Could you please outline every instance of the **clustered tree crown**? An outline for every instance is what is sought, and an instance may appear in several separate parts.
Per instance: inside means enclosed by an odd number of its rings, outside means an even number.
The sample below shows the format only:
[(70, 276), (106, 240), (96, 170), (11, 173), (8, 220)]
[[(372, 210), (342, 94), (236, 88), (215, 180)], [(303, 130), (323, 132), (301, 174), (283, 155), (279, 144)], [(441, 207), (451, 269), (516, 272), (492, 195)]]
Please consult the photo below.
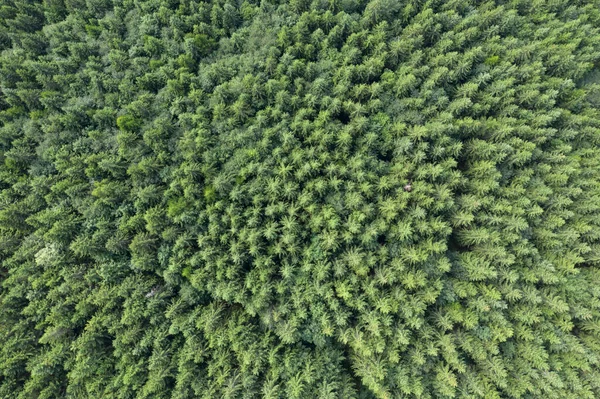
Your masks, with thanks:
[(213, 0), (3, 0), (0, 13), (0, 397), (8, 399), (50, 398), (181, 399), (201, 398), (436, 399), (594, 399), (600, 397), (600, 8), (597, 0), (511, 1), (431, 0)]

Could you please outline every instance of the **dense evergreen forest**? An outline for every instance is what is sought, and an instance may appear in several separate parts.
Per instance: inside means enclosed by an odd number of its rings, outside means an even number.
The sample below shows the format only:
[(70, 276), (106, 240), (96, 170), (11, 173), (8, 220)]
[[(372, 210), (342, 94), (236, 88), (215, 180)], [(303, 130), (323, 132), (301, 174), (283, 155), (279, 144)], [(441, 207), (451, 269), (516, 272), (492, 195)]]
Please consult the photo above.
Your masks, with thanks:
[(600, 399), (600, 1), (587, 0), (0, 0), (0, 398), (231, 399), (235, 398), (328, 399)]

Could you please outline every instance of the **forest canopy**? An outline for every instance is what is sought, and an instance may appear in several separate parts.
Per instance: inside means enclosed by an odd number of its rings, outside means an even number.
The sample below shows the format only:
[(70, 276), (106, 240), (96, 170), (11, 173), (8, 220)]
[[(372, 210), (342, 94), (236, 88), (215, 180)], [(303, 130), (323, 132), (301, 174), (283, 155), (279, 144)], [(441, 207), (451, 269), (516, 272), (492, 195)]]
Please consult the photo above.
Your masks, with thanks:
[(600, 397), (600, 3), (596, 0), (280, 0), (2, 0), (0, 7), (0, 398), (305, 399), (596, 399)]

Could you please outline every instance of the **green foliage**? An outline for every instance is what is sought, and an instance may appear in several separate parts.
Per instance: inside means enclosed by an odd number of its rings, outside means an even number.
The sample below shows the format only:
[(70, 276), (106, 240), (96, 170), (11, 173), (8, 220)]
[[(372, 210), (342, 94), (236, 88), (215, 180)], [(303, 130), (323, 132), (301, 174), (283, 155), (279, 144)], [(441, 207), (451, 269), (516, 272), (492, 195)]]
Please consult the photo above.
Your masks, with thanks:
[(497, 65), (500, 61), (500, 57), (496, 55), (492, 56), (491, 56), (485, 59), (485, 64), (491, 66)]
[(138, 130), (141, 126), (141, 121), (133, 116), (128, 114), (120, 116), (116, 119), (116, 123), (119, 129), (126, 131), (133, 131)]
[(292, 0), (288, 1), (90, 0), (5, 0), (0, 11), (0, 398), (169, 398), (544, 399), (594, 399), (600, 397), (600, 13), (596, 1), (494, 1)]

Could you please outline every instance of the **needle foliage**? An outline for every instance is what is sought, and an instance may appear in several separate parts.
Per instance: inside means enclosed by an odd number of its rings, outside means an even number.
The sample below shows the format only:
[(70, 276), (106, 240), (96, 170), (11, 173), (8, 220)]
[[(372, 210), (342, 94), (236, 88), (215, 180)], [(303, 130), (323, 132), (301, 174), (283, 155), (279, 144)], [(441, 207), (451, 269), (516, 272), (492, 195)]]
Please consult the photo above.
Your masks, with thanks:
[(600, 5), (597, 0), (370, 0), (2, 0), (0, 12), (0, 398), (224, 399), (228, 398), (385, 399), (591, 399), (600, 398)]

